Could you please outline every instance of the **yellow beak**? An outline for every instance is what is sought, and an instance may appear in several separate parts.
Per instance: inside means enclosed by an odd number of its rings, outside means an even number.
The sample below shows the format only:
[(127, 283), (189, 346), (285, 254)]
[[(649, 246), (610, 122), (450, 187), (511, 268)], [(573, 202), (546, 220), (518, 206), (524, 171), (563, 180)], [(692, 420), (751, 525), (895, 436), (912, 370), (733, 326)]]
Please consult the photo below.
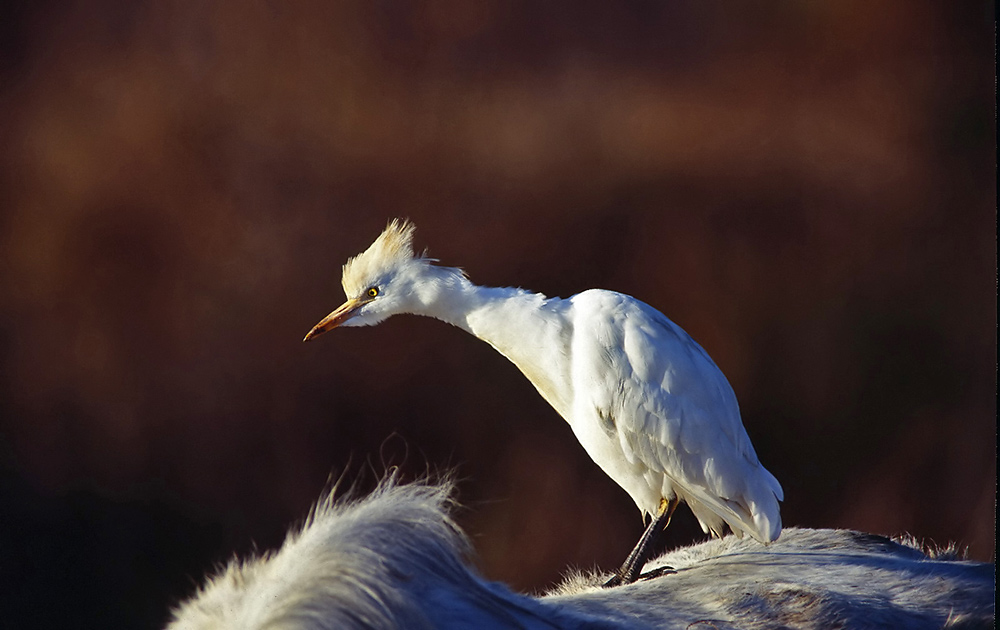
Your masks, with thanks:
[(358, 309), (367, 302), (363, 300), (354, 299), (350, 299), (328, 315), (312, 328), (302, 341), (308, 341), (322, 334), (339, 326), (344, 322), (351, 318)]

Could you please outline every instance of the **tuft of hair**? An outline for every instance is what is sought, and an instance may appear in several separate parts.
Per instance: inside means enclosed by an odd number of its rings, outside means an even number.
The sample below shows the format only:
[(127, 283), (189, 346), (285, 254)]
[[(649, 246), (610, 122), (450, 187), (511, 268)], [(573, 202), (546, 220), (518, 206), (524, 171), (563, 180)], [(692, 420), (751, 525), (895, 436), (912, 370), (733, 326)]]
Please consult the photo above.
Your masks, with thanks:
[(891, 537), (892, 541), (901, 545), (913, 548), (924, 554), (931, 559), (948, 561), (952, 560), (959, 561), (963, 561), (968, 559), (968, 547), (962, 547), (953, 541), (942, 545), (919, 538), (909, 533), (904, 533)]
[(342, 283), (345, 293), (349, 297), (357, 296), (373, 284), (377, 283), (378, 279), (402, 265), (415, 260), (430, 261), (424, 255), (415, 255), (413, 247), (413, 237), (417, 226), (407, 219), (391, 219), (385, 229), (365, 251), (349, 259), (343, 267)]
[(544, 605), (514, 594), (503, 585), (486, 582), (466, 564), (472, 546), (452, 519), (454, 483), (449, 476), (436, 482), (399, 483), (397, 474), (390, 474), (367, 498), (337, 498), (332, 493), (320, 501), (301, 529), (293, 530), (279, 550), (242, 562), (235, 560), (207, 581), (194, 597), (175, 609), (167, 630), (386, 630), (450, 628), (479, 628), (486, 630), (534, 627)]
[[(301, 529), (290, 533), (281, 550), (242, 562), (235, 560), (202, 587), (195, 597), (176, 609), (168, 630), (212, 630), (282, 628), (323, 629), (404, 628), (406, 620), (422, 619), (421, 611), (404, 597), (407, 582), (428, 568), (443, 564), (451, 571), (462, 571), (459, 558), (469, 552), (468, 542), (448, 515), (454, 484), (447, 478), (438, 483), (399, 484), (396, 475), (390, 475), (366, 498), (336, 498), (336, 487), (318, 503)], [(412, 539), (418, 543), (413, 548), (406, 543)]]

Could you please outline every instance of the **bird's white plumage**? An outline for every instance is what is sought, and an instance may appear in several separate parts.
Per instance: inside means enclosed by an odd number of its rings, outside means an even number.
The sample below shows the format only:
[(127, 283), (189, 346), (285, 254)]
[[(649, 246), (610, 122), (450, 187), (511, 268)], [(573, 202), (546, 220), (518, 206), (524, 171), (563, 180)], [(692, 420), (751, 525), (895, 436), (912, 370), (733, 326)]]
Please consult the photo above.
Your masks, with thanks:
[(367, 251), (351, 259), (344, 267), (343, 283), (349, 301), (317, 325), (307, 340), (335, 326), (374, 325), (394, 314), (409, 313), (434, 317), (458, 326), (488, 343), (513, 362), (566, 421), (593, 460), (628, 492), (642, 512), (655, 514), (662, 500), (678, 497), (689, 505), (705, 531), (720, 536), (726, 523), (738, 536), (745, 533), (762, 542), (774, 541), (782, 530), (778, 505), (783, 493), (777, 480), (759, 462), (740, 418), (736, 397), (726, 378), (701, 346), (659, 311), (627, 295), (605, 290), (589, 290), (567, 299), (552, 298), (518, 289), (479, 287), (470, 282), (460, 270), (433, 265), (431, 260), (412, 252), (413, 225), (394, 220)]
[(761, 466), (740, 419), (736, 398), (727, 380), (701, 346), (661, 313), (632, 297), (608, 291), (590, 290), (571, 298), (574, 331), (571, 358), (575, 397), (569, 422), (592, 458), (630, 494), (642, 511), (653, 513), (662, 498), (678, 496), (690, 506), (705, 530), (721, 535), (724, 521), (739, 535), (746, 533), (761, 541), (776, 540), (781, 528), (777, 502), (783, 495), (777, 480)]

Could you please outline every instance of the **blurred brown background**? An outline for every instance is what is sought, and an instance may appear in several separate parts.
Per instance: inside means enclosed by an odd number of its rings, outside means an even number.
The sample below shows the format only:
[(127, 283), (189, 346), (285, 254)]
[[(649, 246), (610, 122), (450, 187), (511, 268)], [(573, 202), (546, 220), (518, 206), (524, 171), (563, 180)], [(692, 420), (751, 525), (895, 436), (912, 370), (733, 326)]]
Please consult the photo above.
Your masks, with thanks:
[[(785, 525), (848, 528), (958, 542), (980, 561), (994, 557), (996, 339), (995, 140), (992, 2), (502, 2), (493, 0), (204, 2), (5, 2), (0, 20), (0, 601), (6, 621), (55, 626), (157, 627), (206, 569), (236, 553), (275, 546), (336, 475), (367, 489), (386, 465), (400, 464), (407, 476), (455, 467), (460, 478), (461, 523), (473, 537), (483, 574), (522, 589), (544, 589), (569, 565), (616, 567), (642, 530), (635, 506), (585, 455), (566, 426), (512, 365), (483, 343), (438, 321), (399, 316), (376, 329), (343, 329), (303, 346), (303, 333), (341, 301), (340, 264), (366, 247), (392, 216), (413, 218), (419, 245), (481, 284), (521, 286), (560, 297), (598, 286), (630, 293), (662, 310), (701, 342), (732, 381), (759, 456), (786, 488)], [(681, 509), (668, 545), (702, 539), (691, 513)]]

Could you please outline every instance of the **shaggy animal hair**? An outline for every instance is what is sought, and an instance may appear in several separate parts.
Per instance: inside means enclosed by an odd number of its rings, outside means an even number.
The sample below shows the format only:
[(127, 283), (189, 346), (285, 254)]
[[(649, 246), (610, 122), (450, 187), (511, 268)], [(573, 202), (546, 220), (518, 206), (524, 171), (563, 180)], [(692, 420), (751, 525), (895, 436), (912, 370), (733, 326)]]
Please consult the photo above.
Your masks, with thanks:
[(502, 584), (487, 582), (464, 562), (471, 546), (450, 517), (452, 485), (447, 482), (402, 485), (390, 478), (363, 500), (322, 500), (300, 530), (292, 533), (278, 552), (242, 562), (234, 561), (176, 610), (168, 630), (291, 630), (439, 628), (609, 629), (686, 628), (743, 629), (994, 628), (995, 575), (993, 565), (930, 556), (914, 547), (879, 536), (846, 530), (786, 529), (779, 540), (766, 547), (730, 536), (669, 552), (650, 566), (671, 565), (678, 573), (609, 589), (599, 587), (606, 575), (576, 573), (549, 594), (537, 598), (516, 594)]

